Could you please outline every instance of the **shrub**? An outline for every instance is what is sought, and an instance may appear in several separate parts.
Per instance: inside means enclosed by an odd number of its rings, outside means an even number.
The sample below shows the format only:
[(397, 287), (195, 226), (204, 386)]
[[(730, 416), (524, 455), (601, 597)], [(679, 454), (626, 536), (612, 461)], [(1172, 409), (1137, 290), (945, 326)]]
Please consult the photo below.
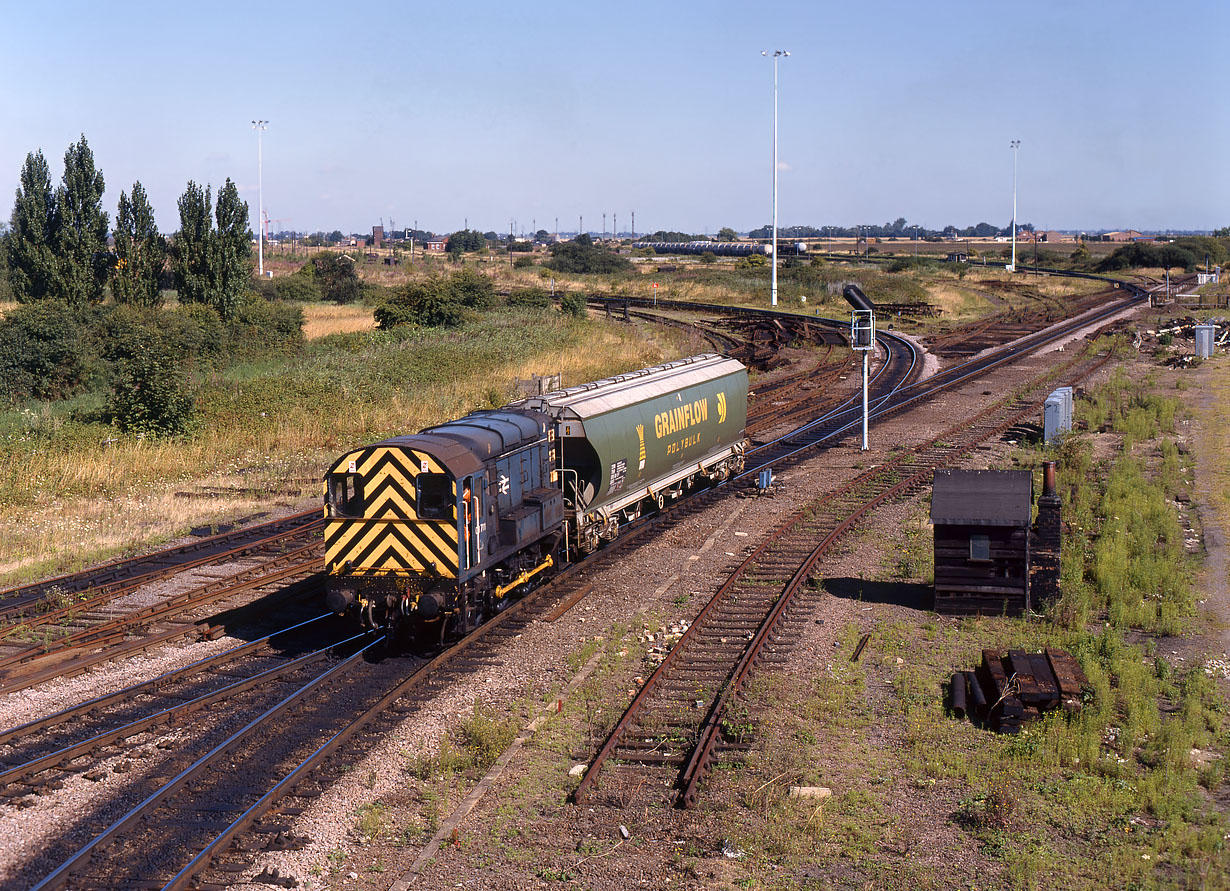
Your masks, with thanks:
[(566, 292), (560, 295), (560, 308), (561, 312), (577, 317), (584, 317), (586, 314), (587, 304), (584, 295), (576, 292)]
[(531, 256), (523, 256), (515, 259), (513, 264), (514, 268), (521, 269), (528, 268), (534, 266), (536, 262), (535, 258)]
[(451, 293), (452, 298), (464, 306), (479, 310), (489, 309), (495, 302), (494, 287), (490, 278), (474, 270), (466, 268), (453, 273), (446, 286)]
[(278, 301), (270, 301), (253, 296), (240, 303), (234, 318), (227, 326), (227, 333), (232, 353), (241, 356), (258, 355), (268, 350), (291, 351), (303, 344), (303, 313), (299, 307)]
[(158, 338), (146, 335), (135, 338), (131, 343), (138, 348), (133, 355), (122, 361), (113, 392), (107, 404), (107, 416), (121, 431), (157, 435), (175, 435), (187, 431), (194, 409), (193, 399), (186, 391), (181, 368), (165, 342)]
[(285, 301), (308, 302), (322, 300), (323, 293), (319, 283), (312, 277), (300, 274), (288, 276), (273, 280), (272, 296), (267, 294), (263, 296)]
[(605, 274), (631, 271), (634, 267), (630, 261), (599, 245), (595, 245), (587, 234), (582, 234), (570, 242), (562, 242), (551, 246), (552, 260), (545, 265), (556, 271), (585, 274)]
[(341, 304), (352, 303), (361, 296), (362, 284), (355, 270), (355, 261), (347, 255), (324, 252), (312, 261), (313, 274), (324, 299)]
[(711, 264), (715, 263), (717, 259), (715, 254), (711, 251), (705, 251), (699, 255), (699, 262), (703, 264)]
[(377, 305), (373, 311), (373, 315), (377, 328), (383, 330), (389, 330), (404, 325), (417, 324), (414, 312), (408, 304), (391, 301)]
[(60, 399), (81, 391), (87, 375), (87, 366), (83, 358), (82, 331), (70, 307), (61, 301), (46, 300), (19, 306), (0, 320), (0, 389), (11, 402), (29, 398)]
[(465, 309), (448, 282), (440, 278), (408, 284), (395, 292), (392, 300), (376, 308), (374, 314), (378, 328), (387, 329), (408, 323), (429, 327), (456, 327), (465, 320)]
[(550, 305), (551, 300), (546, 290), (540, 287), (532, 287), (513, 290), (509, 295), (506, 301), (507, 305), (514, 307), (544, 308)]

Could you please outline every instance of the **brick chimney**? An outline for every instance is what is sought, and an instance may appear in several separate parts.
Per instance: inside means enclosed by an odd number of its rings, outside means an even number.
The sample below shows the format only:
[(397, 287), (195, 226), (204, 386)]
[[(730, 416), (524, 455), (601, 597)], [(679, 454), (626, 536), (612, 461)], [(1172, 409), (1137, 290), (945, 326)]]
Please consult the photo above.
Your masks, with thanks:
[(1031, 577), (1031, 598), (1037, 606), (1041, 607), (1057, 598), (1059, 593), (1061, 541), (1061, 500), (1057, 492), (1056, 477), (1056, 462), (1048, 461), (1043, 463), (1043, 490), (1038, 502), (1038, 514), (1033, 533)]

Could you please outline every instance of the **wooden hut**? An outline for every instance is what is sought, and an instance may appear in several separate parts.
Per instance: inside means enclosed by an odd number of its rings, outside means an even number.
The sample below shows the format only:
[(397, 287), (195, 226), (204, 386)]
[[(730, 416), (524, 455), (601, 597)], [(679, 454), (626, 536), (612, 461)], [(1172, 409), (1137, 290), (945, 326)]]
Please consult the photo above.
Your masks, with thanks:
[(934, 474), (931, 516), (934, 530), (935, 610), (947, 614), (994, 614), (1021, 615), (1030, 608), (1029, 590), (1030, 539), (1032, 476), (1029, 471), (1001, 471), (939, 470)]

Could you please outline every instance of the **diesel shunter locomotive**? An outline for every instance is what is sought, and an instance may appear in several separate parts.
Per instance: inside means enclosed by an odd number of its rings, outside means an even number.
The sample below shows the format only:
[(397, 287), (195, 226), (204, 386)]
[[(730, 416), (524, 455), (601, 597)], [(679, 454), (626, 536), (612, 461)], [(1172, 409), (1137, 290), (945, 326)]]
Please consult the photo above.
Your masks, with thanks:
[(743, 469), (748, 382), (747, 371), (737, 360), (706, 354), (531, 398), (351, 451), (338, 458), (325, 477), (327, 604), (338, 613), (355, 613), (365, 625), (464, 633), (575, 554), (586, 554), (616, 537), (623, 525), (704, 483), (722, 480)]

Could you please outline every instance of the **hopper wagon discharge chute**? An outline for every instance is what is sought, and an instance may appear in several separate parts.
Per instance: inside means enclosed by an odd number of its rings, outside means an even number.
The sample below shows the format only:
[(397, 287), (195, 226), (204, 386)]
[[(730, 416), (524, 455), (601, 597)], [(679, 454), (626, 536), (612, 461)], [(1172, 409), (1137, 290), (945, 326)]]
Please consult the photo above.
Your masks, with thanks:
[(707, 354), (540, 396), (357, 449), (341, 456), (325, 475), (327, 605), (335, 612), (355, 614), (366, 625), (465, 633), (558, 567), (573, 551), (586, 554), (617, 535), (621, 526), (683, 494), (691, 487), (728, 478), (743, 468), (748, 383), (746, 369), (736, 360)]

